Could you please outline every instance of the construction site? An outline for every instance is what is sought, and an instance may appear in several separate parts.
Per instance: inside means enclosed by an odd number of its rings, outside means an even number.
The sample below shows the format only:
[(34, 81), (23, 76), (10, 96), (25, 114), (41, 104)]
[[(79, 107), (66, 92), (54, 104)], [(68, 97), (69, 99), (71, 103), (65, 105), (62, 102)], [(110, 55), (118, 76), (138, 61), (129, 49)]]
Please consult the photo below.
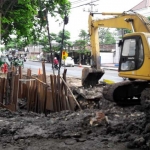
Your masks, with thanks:
[[(73, 150), (77, 149), (86, 150), (91, 149), (98, 150), (96, 149), (109, 150), (107, 149), (116, 150), (124, 149), (122, 150), (133, 149), (138, 150), (143, 149), (147, 150), (150, 149), (150, 106), (150, 102), (145, 100), (142, 104), (140, 101), (136, 101), (129, 103), (120, 105), (114, 102), (105, 99), (102, 94), (103, 88), (107, 85), (104, 83), (100, 83), (96, 86), (87, 88), (84, 88), (81, 83), (81, 79), (71, 77), (67, 77), (67, 69), (64, 69), (64, 73), (60, 76), (52, 74), (53, 75), (46, 75), (45, 64), (43, 61), (41, 64), (42, 69), (39, 69), (37, 74), (32, 74), (32, 70), (28, 69), (17, 68), (13, 67), (6, 73), (1, 72), (0, 85), (0, 149), (13, 150), (38, 150), (46, 150), (51, 149), (56, 150), (60, 149)], [(143, 93), (141, 99), (145, 98)]]
[[(31, 63), (24, 67), (24, 61), (26, 61), (26, 54), (23, 58), (14, 57), (9, 64), (6, 60), (9, 60), (7, 55), (0, 59), (0, 126), (0, 150), (57, 150), (59, 149), (68, 150), (127, 150), (131, 149), (138, 150), (150, 150), (150, 59), (150, 19), (131, 10), (120, 13), (112, 12), (102, 12), (101, 15), (112, 16), (109, 18), (94, 18), (95, 12), (90, 11), (88, 19), (88, 33), (91, 52), (89, 67), (85, 66), (81, 69), (82, 65), (79, 63), (80, 70), (74, 67), (75, 63), (70, 63), (73, 59), (69, 58), (70, 62), (65, 64), (68, 56), (62, 56), (67, 51), (63, 50), (65, 25), (68, 24), (68, 16), (66, 10), (69, 3), (58, 1), (48, 3), (40, 1), (36, 5), (36, 1), (27, 2), (23, 1), (13, 1), (12, 7), (8, 6), (9, 2), (1, 1), (2, 6), (5, 6), (5, 11), (7, 15), (2, 11), (2, 24), (9, 24), (1, 31), (11, 31), (4, 36), (5, 42), (8, 40), (8, 35), (14, 33), (18, 34), (18, 38), (22, 33), (25, 38), (30, 32), (30, 36), (34, 35), (28, 27), (32, 24), (34, 29), (36, 23), (32, 22), (35, 15), (40, 19), (39, 15), (43, 13), (44, 19), (41, 15), (41, 21), (43, 21), (43, 28), (47, 24), (46, 29), (48, 33), (49, 43), (49, 49), (51, 53), (51, 64), (45, 65), (45, 60), (41, 60), (42, 62), (35, 63), (31, 70)], [(124, 34), (118, 41), (118, 48), (116, 51), (118, 62), (115, 78), (120, 77), (121, 81), (115, 82), (108, 79), (101, 81), (101, 79), (106, 72), (102, 67), (100, 60), (99, 28), (103, 27), (121, 29), (126, 29), (130, 31)], [(52, 15), (57, 5), (61, 5), (64, 10), (63, 27), (63, 33), (61, 38), (59, 59), (59, 62), (56, 57), (53, 58), (52, 53), (48, 19), (48, 13), (52, 8)], [(72, 69), (73, 75), (79, 70), (83, 75), (79, 78), (73, 76), (69, 76), (69, 69), (67, 70), (67, 65), (76, 69)], [(10, 10), (14, 10), (14, 19), (10, 20), (13, 15), (9, 16), (13, 12)], [(26, 14), (28, 19), (24, 19), (22, 14)], [(16, 25), (16, 31), (12, 30)], [(10, 24), (12, 28), (7, 29)], [(88, 4), (92, 5), (92, 0)], [(142, 2), (138, 5), (146, 4)], [(16, 10), (21, 7), (21, 10), (17, 11)], [(19, 15), (20, 19), (15, 15)], [(110, 73), (111, 78), (113, 73)], [(39, 8), (40, 11), (35, 10)], [(6, 18), (8, 14), (8, 21)], [(39, 68), (37, 72), (34, 71)]]

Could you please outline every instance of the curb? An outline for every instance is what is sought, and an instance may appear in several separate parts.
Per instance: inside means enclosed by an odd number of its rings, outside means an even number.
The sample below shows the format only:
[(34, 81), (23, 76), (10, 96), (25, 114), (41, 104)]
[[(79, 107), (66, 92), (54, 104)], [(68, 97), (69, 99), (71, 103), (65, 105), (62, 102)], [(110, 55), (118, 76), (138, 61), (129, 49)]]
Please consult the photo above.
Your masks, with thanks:
[[(117, 67), (105, 66), (103, 67), (102, 65), (101, 69), (107, 70), (111, 70), (118, 71), (118, 68)], [(75, 65), (75, 66), (82, 67), (82, 68), (87, 67), (92, 67), (90, 66), (86, 65), (88, 66), (84, 65), (80, 66), (76, 64)]]
[(102, 69), (107, 70), (111, 70), (118, 71), (118, 68), (105, 67), (102, 67)]

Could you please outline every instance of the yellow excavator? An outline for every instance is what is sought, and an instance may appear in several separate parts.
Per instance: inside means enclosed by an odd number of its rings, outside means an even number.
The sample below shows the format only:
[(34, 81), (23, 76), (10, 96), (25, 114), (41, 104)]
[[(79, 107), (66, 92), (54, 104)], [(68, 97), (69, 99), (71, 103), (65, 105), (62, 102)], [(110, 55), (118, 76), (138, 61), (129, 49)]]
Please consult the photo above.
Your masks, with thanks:
[(100, 13), (103, 15), (113, 15), (115, 16), (112, 18), (95, 20), (94, 15), (92, 12), (89, 16), (89, 31), (91, 44), (92, 54), (92, 63), (91, 68), (83, 68), (82, 73), (82, 85), (85, 87), (94, 86), (98, 83), (99, 79), (103, 76), (104, 72), (101, 68), (99, 58), (100, 54), (99, 39), (98, 32), (98, 28), (102, 27), (115, 28), (125, 28), (130, 30), (134, 33), (125, 34), (122, 40), (120, 40), (119, 44), (121, 48), (120, 58), (118, 72), (119, 72), (119, 76), (124, 78), (128, 78), (129, 80), (113, 84), (105, 87), (103, 91), (103, 94), (106, 99), (118, 102), (130, 99), (141, 96), (141, 92), (146, 88), (147, 88), (150, 81), (150, 24), (149, 20), (145, 17), (137, 13), (131, 12), (124, 12), (122, 13)]

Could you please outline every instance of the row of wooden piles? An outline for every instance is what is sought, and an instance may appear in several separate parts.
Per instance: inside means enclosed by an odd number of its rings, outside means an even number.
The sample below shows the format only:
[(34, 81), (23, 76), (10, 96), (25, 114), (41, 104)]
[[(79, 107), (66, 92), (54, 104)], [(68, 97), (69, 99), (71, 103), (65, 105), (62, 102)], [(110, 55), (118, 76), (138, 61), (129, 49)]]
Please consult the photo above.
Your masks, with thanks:
[(15, 68), (7, 73), (7, 78), (0, 78), (0, 106), (3, 107), (7, 108), (13, 111), (16, 111), (18, 107), (18, 101), (24, 102), (27, 111), (31, 111), (39, 113), (43, 113), (47, 114), (49, 112), (58, 112), (64, 110), (74, 110), (78, 106), (81, 110), (81, 108), (78, 102), (67, 85), (66, 80), (66, 74), (67, 70), (64, 70), (64, 72), (62, 76), (56, 75), (51, 74), (53, 75), (46, 76), (45, 65), (44, 61), (43, 63), (42, 61), (42, 74), (36, 75), (33, 76), (32, 73), (31, 69), (27, 69), (27, 73), (23, 75), (22, 74), (22, 70), (20, 66), (17, 72), (16, 68)]

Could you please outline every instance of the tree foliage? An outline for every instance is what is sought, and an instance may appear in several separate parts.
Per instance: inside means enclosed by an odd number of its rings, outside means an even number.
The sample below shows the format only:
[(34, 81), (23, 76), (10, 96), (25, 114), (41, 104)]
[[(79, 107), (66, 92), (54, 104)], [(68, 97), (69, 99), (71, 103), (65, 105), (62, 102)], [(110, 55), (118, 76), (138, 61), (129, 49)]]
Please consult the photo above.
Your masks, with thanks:
[[(54, 16), (59, 13), (62, 18), (66, 12), (67, 13), (70, 11), (68, 11), (70, 8), (70, 2), (67, 0), (1, 0), (0, 3), (0, 12), (2, 16), (1, 22), (2, 22), (1, 30), (2, 28), (1, 35), (2, 41), (6, 44), (11, 38), (11, 36), (9, 35), (13, 34), (17, 35), (17, 38), (26, 37), (27, 37), (27, 40), (35, 40), (39, 34), (38, 34), (41, 28), (41, 26), (45, 26), (45, 18), (44, 20), (45, 15), (45, 11), (42, 11), (44, 8), (48, 11), (47, 12), (51, 14), (51, 16)], [(38, 16), (38, 11), (41, 11), (41, 15), (40, 13), (41, 16)], [(39, 26), (40, 24), (40, 28)]]
[(117, 31), (117, 35), (121, 38), (122, 38), (124, 34), (131, 33), (132, 33), (132, 31), (128, 29), (122, 28), (124, 29), (121, 29), (117, 28), (116, 31)]
[[(52, 50), (55, 51), (60, 51), (60, 49), (62, 38), (62, 32), (61, 30), (58, 34), (52, 33), (50, 34), (52, 45)], [(50, 52), (48, 37), (48, 36), (43, 34), (42, 38), (39, 40), (39, 44), (43, 46), (43, 51), (48, 52)], [(64, 43), (63, 47), (66, 48), (69, 46), (71, 46), (72, 43), (69, 41), (70, 37), (70, 32), (66, 30), (64, 33)]]
[(79, 39), (75, 41), (74, 46), (78, 48), (78, 53), (85, 53), (90, 51), (87, 49), (87, 48), (89, 40), (89, 36), (87, 32), (86, 31), (82, 29), (79, 34)]
[(65, 29), (64, 36), (64, 37), (63, 36), (63, 32), (61, 30), (56, 37), (56, 39), (55, 39), (58, 44), (59, 42), (59, 46), (60, 45), (62, 41), (62, 37), (63, 39), (64, 38), (63, 47), (65, 49), (68, 47), (72, 45), (73, 44), (69, 41), (70, 37), (70, 32), (66, 30)]
[(79, 39), (74, 42), (74, 46), (77, 47), (78, 51), (77, 51), (79, 54), (79, 63), (81, 63), (81, 54), (86, 54), (86, 53), (90, 51), (87, 49), (87, 48), (89, 40), (89, 36), (88, 33), (84, 30), (80, 30), (79, 37)]
[(99, 30), (99, 34), (100, 44), (114, 44), (115, 42), (115, 41), (113, 33), (112, 34), (109, 30), (109, 28), (100, 28)]
[(6, 44), (5, 47), (7, 50), (10, 48), (12, 49), (23, 50), (26, 45), (28, 45), (28, 42), (27, 44), (26, 39), (22, 38), (20, 39), (14, 38)]

